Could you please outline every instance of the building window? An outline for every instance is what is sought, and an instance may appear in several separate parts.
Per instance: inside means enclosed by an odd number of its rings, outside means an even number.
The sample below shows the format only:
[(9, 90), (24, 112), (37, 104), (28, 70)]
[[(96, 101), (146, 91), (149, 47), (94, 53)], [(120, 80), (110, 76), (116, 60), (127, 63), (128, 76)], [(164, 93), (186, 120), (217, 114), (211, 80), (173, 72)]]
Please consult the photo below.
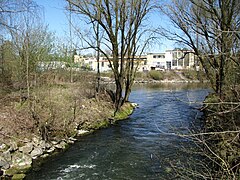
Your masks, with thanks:
[(173, 52), (173, 59), (177, 59), (177, 52)]
[(172, 60), (172, 66), (177, 66), (177, 60)]
[(183, 66), (183, 59), (180, 59), (178, 62), (179, 67), (180, 66)]
[(165, 55), (158, 55), (158, 58), (165, 58)]
[(103, 63), (102, 61), (101, 66), (104, 67), (104, 62)]
[(155, 54), (153, 57), (153, 58), (157, 58)]
[(179, 58), (183, 55), (182, 54), (181, 52), (178, 52), (178, 56)]
[(166, 62), (167, 69), (171, 69), (171, 62), (169, 61)]

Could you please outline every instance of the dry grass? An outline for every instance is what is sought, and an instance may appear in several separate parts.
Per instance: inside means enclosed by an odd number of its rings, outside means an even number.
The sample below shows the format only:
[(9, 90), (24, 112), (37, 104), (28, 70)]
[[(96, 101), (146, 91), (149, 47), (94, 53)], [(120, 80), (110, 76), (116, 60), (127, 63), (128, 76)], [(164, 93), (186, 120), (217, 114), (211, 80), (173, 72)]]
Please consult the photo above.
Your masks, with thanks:
[(107, 94), (102, 92), (97, 101), (94, 97), (94, 85), (88, 81), (87, 74), (83, 75), (77, 83), (65, 83), (58, 80), (53, 83), (48, 84), (44, 83), (42, 86), (36, 87), (31, 89), (31, 96), (27, 99), (21, 99), (20, 91), (10, 93), (0, 97), (0, 139), (4, 142), (8, 143), (12, 139), (19, 141), (25, 140), (23, 138), (31, 139), (34, 134), (40, 136), (44, 139), (51, 139), (62, 138), (72, 136), (76, 133), (76, 129), (87, 129), (96, 128), (98, 123), (100, 123), (104, 121), (113, 114), (113, 110), (114, 108)]

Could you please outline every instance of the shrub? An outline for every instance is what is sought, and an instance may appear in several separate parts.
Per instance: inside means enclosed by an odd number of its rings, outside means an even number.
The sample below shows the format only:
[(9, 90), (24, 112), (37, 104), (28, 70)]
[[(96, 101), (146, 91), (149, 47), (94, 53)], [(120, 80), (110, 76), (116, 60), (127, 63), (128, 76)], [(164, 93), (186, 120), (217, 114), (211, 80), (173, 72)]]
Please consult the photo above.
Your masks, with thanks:
[(152, 71), (149, 71), (149, 77), (155, 80), (163, 80), (164, 74), (163, 76), (163, 72), (154, 70), (150, 70)]

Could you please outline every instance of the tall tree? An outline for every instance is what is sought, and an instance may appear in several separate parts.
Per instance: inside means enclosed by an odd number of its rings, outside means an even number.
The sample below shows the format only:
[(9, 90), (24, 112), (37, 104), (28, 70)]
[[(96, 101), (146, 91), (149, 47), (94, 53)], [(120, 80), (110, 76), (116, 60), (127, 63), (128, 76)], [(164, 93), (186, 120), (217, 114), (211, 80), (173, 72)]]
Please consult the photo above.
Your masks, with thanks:
[(53, 39), (54, 37), (52, 33), (48, 32), (47, 26), (43, 25), (41, 21), (41, 9), (34, 1), (30, 0), (15, 0), (11, 1), (1, 1), (1, 3), (5, 3), (2, 9), (3, 13), (2, 14), (0, 22), (6, 34), (6, 38), (11, 42), (14, 53), (12, 53), (12, 59), (14, 59), (12, 62), (16, 68), (14, 70), (15, 77), (18, 78), (17, 81), (21, 89), (27, 89), (27, 96), (31, 95), (30, 94), (30, 87), (33, 82), (33, 77), (36, 77), (36, 71), (37, 65), (39, 61), (44, 61), (52, 49)]
[(239, 51), (239, 25), (240, 21), (239, 16), (240, 4), (239, 0), (206, 0), (202, 1), (194, 0), (172, 0), (172, 2), (161, 9), (170, 18), (176, 29), (175, 30), (164, 29), (161, 33), (170, 39), (186, 45), (193, 49), (211, 82), (213, 88), (217, 94), (222, 95), (223, 87), (226, 82), (227, 68), (231, 62), (232, 63), (239, 66), (239, 62), (235, 60), (236, 55), (235, 53), (238, 48)]
[[(94, 1), (90, 0), (67, 0), (67, 2), (71, 4), (70, 9), (75, 13), (87, 18), (88, 22), (93, 24), (97, 22), (101, 31), (104, 34), (102, 44), (104, 45), (100, 46), (95, 44), (87, 43), (90, 47), (100, 51), (108, 60), (113, 71), (114, 75), (116, 88), (115, 93), (115, 106), (117, 111), (124, 102), (128, 100), (135, 74), (134, 62), (136, 54), (142, 52), (141, 49), (144, 45), (140, 43), (140, 39), (146, 31), (143, 27), (143, 23), (149, 12), (152, 8), (150, 0), (117, 0), (113, 1), (107, 0), (98, 0)], [(104, 48), (108, 48), (111, 52), (111, 57), (106, 52)], [(123, 98), (123, 90), (125, 87), (125, 95)], [(95, 37), (100, 34), (94, 33)]]

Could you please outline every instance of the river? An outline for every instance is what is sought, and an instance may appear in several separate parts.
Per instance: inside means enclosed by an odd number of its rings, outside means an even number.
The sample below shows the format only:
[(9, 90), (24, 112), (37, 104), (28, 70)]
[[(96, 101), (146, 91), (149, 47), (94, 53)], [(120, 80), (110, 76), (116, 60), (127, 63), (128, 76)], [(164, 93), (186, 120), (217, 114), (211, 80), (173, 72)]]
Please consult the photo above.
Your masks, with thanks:
[(115, 125), (108, 128), (97, 131), (92, 134), (79, 138), (79, 140), (65, 152), (50, 160), (41, 167), (40, 171), (34, 172), (28, 175), (27, 179), (42, 180), (48, 180), (52, 179), (63, 180), (76, 180), (81, 179), (98, 180), (106, 179), (119, 180), (123, 179), (130, 180), (138, 180), (145, 179), (149, 180), (160, 179), (172, 179), (175, 175), (173, 165), (177, 164), (184, 167), (184, 164), (188, 164), (187, 158), (194, 162), (198, 157), (193, 156), (186, 151), (194, 147), (194, 143), (189, 140), (175, 135), (178, 134), (187, 134), (191, 130), (197, 129), (201, 127), (201, 114), (198, 110), (203, 100), (209, 91), (207, 88), (197, 87), (189, 87), (178, 85), (163, 87), (159, 85), (153, 85), (151, 86), (139, 86), (134, 88), (131, 95), (130, 100), (139, 104), (139, 108), (136, 109), (129, 119), (119, 122)]

